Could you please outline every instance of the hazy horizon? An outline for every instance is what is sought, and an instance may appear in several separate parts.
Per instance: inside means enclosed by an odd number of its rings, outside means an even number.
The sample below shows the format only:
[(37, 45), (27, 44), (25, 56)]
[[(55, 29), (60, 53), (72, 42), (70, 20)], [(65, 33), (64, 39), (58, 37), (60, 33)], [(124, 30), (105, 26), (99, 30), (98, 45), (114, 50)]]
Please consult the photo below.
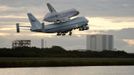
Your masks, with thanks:
[[(114, 35), (114, 40), (115, 46), (113, 47), (121, 50), (125, 50), (127, 52), (134, 52), (134, 26), (134, 1), (132, 0), (67, 0), (69, 1), (65, 0), (0, 0), (0, 10), (1, 8), (0, 15), (0, 46), (1, 48), (6, 47), (11, 47), (11, 41), (15, 40), (16, 39), (28, 39), (33, 41), (32, 45), (34, 45), (40, 47), (40, 41), (42, 38), (48, 42), (47, 45), (49, 47), (53, 45), (56, 45), (61, 46), (67, 49), (85, 49), (86, 47), (86, 35), (97, 34), (105, 34)], [(33, 13), (41, 22), (47, 12), (49, 12), (46, 5), (47, 2), (51, 3), (55, 8), (58, 11), (66, 10), (69, 9), (74, 8), (80, 11), (80, 15), (78, 16), (84, 16), (89, 20), (89, 24), (90, 28), (88, 31), (83, 31), (81, 32), (77, 30), (73, 31), (73, 36), (69, 37), (71, 36), (58, 37), (54, 35), (56, 34), (37, 33), (31, 32), (28, 30), (21, 30), (21, 33), (19, 34), (16, 33), (15, 24), (19, 22), (22, 25), (30, 25), (28, 20), (27, 17), (27, 13), (29, 12)]]

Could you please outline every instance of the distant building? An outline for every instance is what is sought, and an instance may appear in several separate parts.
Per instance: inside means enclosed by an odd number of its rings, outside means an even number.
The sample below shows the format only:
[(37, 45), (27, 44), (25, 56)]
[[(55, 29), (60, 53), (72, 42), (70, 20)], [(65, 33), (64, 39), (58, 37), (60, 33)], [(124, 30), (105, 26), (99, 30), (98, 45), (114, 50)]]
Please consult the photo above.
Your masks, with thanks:
[(31, 40), (14, 40), (12, 43), (12, 48), (21, 47), (31, 47)]
[(44, 48), (44, 39), (41, 39), (41, 48)]
[(86, 43), (87, 47), (87, 50), (102, 51), (103, 50), (113, 50), (113, 36), (111, 35), (106, 35), (98, 34), (96, 35), (88, 35), (87, 37), (87, 41), (86, 39), (87, 45)]

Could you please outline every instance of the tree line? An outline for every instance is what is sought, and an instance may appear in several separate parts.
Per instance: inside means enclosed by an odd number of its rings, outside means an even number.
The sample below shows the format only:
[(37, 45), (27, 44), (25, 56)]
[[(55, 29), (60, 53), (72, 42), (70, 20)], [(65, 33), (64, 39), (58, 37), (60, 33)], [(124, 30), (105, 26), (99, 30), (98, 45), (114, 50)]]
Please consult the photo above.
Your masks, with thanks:
[(97, 58), (95, 57), (100, 58), (132, 58), (134, 57), (134, 53), (126, 53), (128, 52), (117, 50), (119, 51), (104, 50), (99, 52), (90, 50), (83, 51), (75, 50), (66, 50), (63, 48), (59, 46), (53, 46), (50, 48), (44, 48), (40, 49), (42, 48), (30, 47), (24, 47), (18, 48), (20, 47), (11, 49), (9, 48), (1, 48), (0, 51), (0, 57), (50, 57), (48, 58), (55, 57), (64, 57), (79, 58)]

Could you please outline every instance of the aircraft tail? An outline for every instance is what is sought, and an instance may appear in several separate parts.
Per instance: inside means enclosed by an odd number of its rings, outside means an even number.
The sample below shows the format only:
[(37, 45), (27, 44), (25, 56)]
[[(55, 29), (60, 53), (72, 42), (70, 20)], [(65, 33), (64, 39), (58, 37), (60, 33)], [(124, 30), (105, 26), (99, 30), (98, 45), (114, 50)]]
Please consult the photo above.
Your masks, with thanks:
[(56, 11), (51, 4), (47, 3), (47, 6), (49, 10), (51, 13), (56, 12)]
[(31, 13), (27, 13), (29, 20), (31, 24), (31, 30), (41, 30), (43, 26), (42, 25), (39, 21), (39, 20), (36, 19)]

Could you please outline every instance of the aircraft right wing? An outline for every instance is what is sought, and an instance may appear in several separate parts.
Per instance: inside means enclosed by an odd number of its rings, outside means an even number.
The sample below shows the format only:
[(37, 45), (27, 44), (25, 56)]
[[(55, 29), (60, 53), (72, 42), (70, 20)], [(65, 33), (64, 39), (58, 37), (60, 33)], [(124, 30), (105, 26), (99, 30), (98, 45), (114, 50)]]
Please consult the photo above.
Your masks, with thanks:
[(47, 3), (47, 6), (49, 10), (51, 13), (56, 12), (56, 11), (51, 4)]

